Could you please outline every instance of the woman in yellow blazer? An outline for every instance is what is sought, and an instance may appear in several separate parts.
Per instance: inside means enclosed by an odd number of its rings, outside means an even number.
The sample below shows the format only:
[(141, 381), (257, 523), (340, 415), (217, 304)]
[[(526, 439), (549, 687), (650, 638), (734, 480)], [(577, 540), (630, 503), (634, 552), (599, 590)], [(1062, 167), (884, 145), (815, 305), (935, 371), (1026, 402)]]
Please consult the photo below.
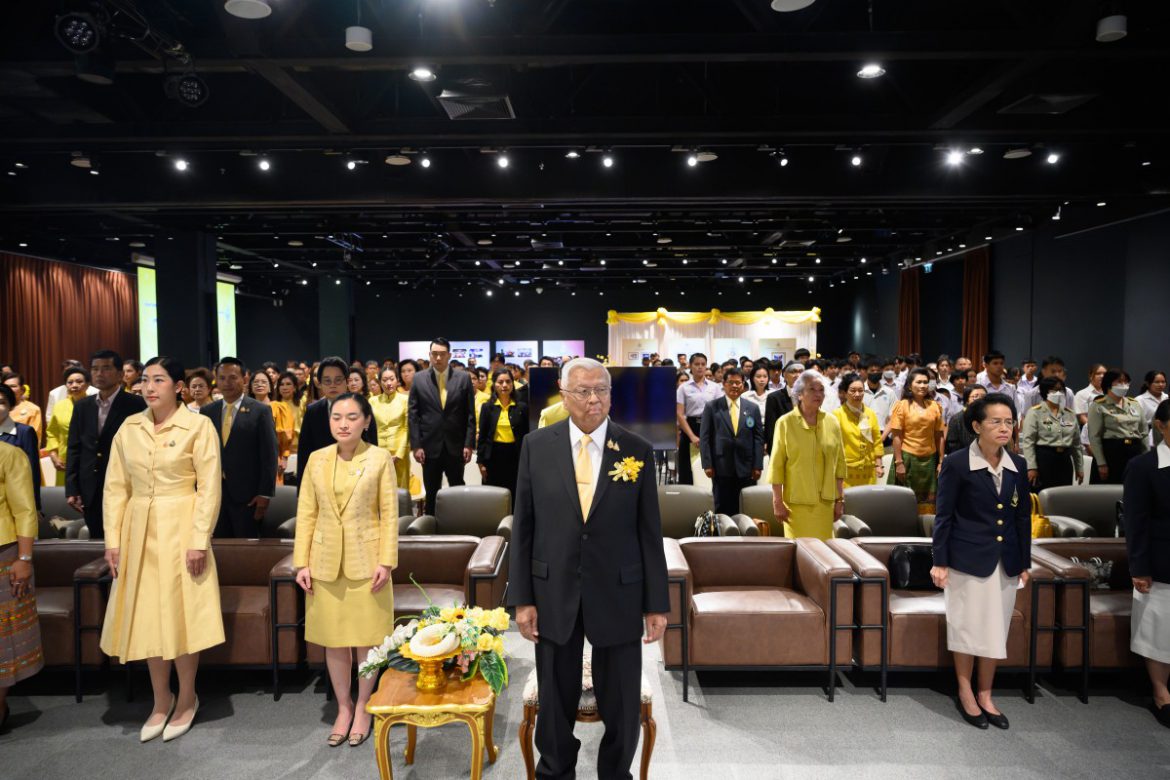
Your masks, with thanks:
[(327, 667), (339, 709), (328, 743), (335, 748), (348, 738), (351, 748), (361, 744), (370, 734), (371, 715), (365, 709), (376, 683), (375, 678), (359, 678), (356, 704), (350, 694), (354, 664), (364, 660), (371, 646), (379, 644), (393, 629), (393, 592), (390, 586), (391, 571), (397, 564), (397, 483), (390, 453), (363, 441), (362, 435), (374, 414), (365, 396), (353, 392), (340, 395), (331, 406), (330, 427), (337, 444), (313, 451), (308, 461), (299, 495), (294, 552), (297, 584), (306, 592), (305, 640), (324, 647)]
[(864, 405), (865, 382), (858, 373), (850, 373), (841, 378), (839, 389), (841, 405), (833, 412), (841, 429), (847, 470), (844, 482), (845, 487), (875, 484), (883, 475), (882, 459), (884, 455), (881, 428), (874, 411)]
[(408, 415), (408, 396), (398, 392), (397, 371), (392, 368), (386, 368), (381, 373), (379, 380), (381, 393), (370, 398), (371, 404), (376, 422), (379, 447), (389, 452), (393, 459), (397, 485), (409, 489), (410, 474)]
[(840, 427), (835, 417), (820, 410), (825, 394), (825, 381), (819, 373), (810, 370), (802, 373), (792, 388), (797, 403), (792, 411), (778, 418), (773, 436), (769, 480), (773, 487), (773, 507), (775, 516), (784, 523), (786, 538), (810, 537), (829, 539), (833, 534), (833, 523), (841, 516), (843, 509), (843, 482), (846, 475), (846, 465)]
[(286, 371), (278, 377), (277, 384), (278, 389), (274, 399), (275, 403), (285, 408), (293, 420), (293, 436), (290, 446), (290, 453), (295, 453), (300, 435), (305, 408), (301, 402), (305, 392), (304, 388), (299, 387), (296, 377), (291, 371)]
[(248, 395), (269, 406), (273, 419), (278, 446), (277, 451), (278, 462), (276, 471), (278, 484), (284, 484), (283, 479), (294, 438), (294, 424), (293, 417), (286, 406), (274, 401), (272, 381), (267, 371), (258, 371), (250, 378)]
[(32, 562), (35, 540), (38, 534), (38, 522), (32, 477), (25, 451), (11, 444), (0, 442), (0, 730), (4, 727), (9, 711), (6, 701), (10, 686), (37, 673), (44, 664), (37, 611)]
[[(191, 411), (180, 401), (185, 372), (176, 359), (156, 356), (144, 368), (142, 384), (147, 410), (127, 418), (113, 439), (104, 493), (106, 559), (114, 576), (100, 642), (102, 651), (125, 662), (147, 659), (154, 696), (154, 709), (139, 735), (143, 743), (161, 735), (166, 742), (189, 731), (199, 706), (195, 686), (199, 652), (225, 641), (219, 586), (210, 540), (220, 509), (222, 475), (219, 436), (210, 418)], [(172, 661), (179, 680), (178, 696), (171, 695), (170, 681)]]
[(53, 407), (46, 431), (45, 448), (57, 472), (55, 485), (65, 486), (65, 466), (67, 459), (67, 444), (74, 403), (86, 397), (91, 380), (88, 371), (79, 367), (71, 367), (66, 370), (63, 379), (68, 395)]

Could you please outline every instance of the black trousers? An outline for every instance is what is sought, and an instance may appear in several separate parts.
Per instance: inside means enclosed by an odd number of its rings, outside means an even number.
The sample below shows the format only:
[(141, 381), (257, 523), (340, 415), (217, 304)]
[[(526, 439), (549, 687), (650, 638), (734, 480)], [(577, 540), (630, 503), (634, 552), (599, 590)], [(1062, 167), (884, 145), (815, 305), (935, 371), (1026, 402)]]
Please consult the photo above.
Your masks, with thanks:
[(493, 442), (489, 459), (484, 463), (487, 473), (485, 480), (486, 485), (506, 488), (511, 492), (514, 505), (518, 471), (520, 446), (516, 443), (509, 443)]
[(739, 513), (739, 504), (740, 494), (743, 488), (753, 485), (754, 481), (749, 478), (731, 477), (722, 477), (716, 470), (716, 474), (712, 481), (715, 512), (719, 514), (733, 515)]
[(223, 498), (217, 523), (213, 534), (214, 538), (260, 538), (261, 522), (254, 519), (255, 508), (240, 503), (234, 502), (229, 498), (225, 487), (222, 494)]
[(425, 513), (433, 516), (438, 491), (442, 485), (442, 480), (445, 474), (450, 486), (459, 486), (464, 485), (464, 470), (465, 464), (463, 460), (462, 451), (453, 454), (445, 451), (438, 457), (427, 456), (426, 460), (423, 465), (423, 481), (426, 494), (425, 505)]
[[(99, 491), (92, 500), (84, 500), (84, 519), (89, 532), (90, 539), (104, 539), (103, 494)], [(35, 476), (40, 479), (39, 471)]]
[[(1143, 439), (1104, 439), (1102, 444), (1109, 473), (1105, 483), (1123, 485), (1125, 470), (1131, 460), (1145, 451)], [(1100, 464), (1095, 463), (1094, 467)]]
[[(1032, 487), (1032, 491), (1037, 493), (1041, 490), (1048, 487), (1072, 485), (1074, 476), (1074, 470), (1071, 447), (1036, 446), (1036, 456), (1038, 476), (1038, 484)], [(1081, 447), (1079, 440), (1074, 446)]]
[[(574, 630), (567, 642), (561, 646), (541, 637), (536, 646), (536, 663), (539, 691), (539, 712), (535, 734), (535, 745), (540, 754), (536, 776), (545, 780), (573, 780), (580, 742), (573, 734), (581, 691), (584, 630), (581, 614), (578, 614)], [(599, 780), (632, 780), (630, 769), (639, 738), (640, 718), (641, 641), (636, 641), (607, 647), (594, 647), (592, 651), (592, 673), (599, 714), (606, 728), (598, 753), (597, 770)]]
[[(676, 471), (678, 484), (694, 484), (691, 461), (693, 457), (692, 447), (689, 437), (680, 429), (678, 442), (677, 467)], [(696, 436), (700, 436), (701, 417), (687, 417), (687, 422)]]

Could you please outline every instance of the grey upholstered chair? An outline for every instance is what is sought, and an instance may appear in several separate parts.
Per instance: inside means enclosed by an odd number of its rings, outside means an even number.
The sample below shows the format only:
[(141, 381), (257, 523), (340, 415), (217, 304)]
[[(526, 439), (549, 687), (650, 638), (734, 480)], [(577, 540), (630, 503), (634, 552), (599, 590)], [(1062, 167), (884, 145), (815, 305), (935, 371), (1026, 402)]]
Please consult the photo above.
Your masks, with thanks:
[(497, 534), (510, 542), (512, 523), (511, 494), (506, 488), (480, 485), (476, 486), (465, 485), (441, 488), (436, 495), (435, 514), (400, 520), (400, 533), (404, 535), (467, 535), (481, 538)]
[(1052, 524), (1055, 537), (1118, 537), (1117, 506), (1122, 499), (1123, 489), (1121, 485), (1070, 485), (1043, 489), (1039, 494), (1041, 510), (1049, 519)]
[(935, 515), (919, 515), (916, 496), (910, 488), (901, 486), (878, 484), (850, 487), (845, 490), (844, 514), (837, 527), (836, 537), (849, 538), (864, 536), (899, 537), (925, 537), (931, 535)]
[[(678, 539), (694, 536), (696, 519), (702, 514), (713, 509), (714, 503), (712, 494), (704, 489), (690, 485), (669, 484), (671, 485), (658, 485), (658, 497), (663, 537)], [(743, 528), (725, 514), (717, 514), (721, 536), (759, 535), (754, 525), (749, 522), (750, 531), (745, 534)]]

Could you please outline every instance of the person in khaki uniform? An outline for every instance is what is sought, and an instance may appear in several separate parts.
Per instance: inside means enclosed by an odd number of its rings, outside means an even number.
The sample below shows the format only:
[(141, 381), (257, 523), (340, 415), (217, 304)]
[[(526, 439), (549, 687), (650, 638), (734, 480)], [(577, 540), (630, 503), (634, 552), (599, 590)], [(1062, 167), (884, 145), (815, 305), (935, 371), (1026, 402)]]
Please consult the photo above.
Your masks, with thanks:
[(370, 647), (381, 643), (393, 629), (394, 614), (390, 572), (397, 564), (397, 481), (390, 453), (361, 439), (374, 414), (368, 400), (360, 394), (344, 393), (334, 401), (330, 411), (330, 428), (336, 443), (311, 453), (299, 497), (294, 552), (297, 584), (306, 592), (305, 640), (325, 648), (327, 666), (339, 710), (327, 743), (335, 748), (348, 738), (351, 748), (361, 744), (369, 736), (371, 717), (365, 707), (375, 687), (376, 677), (359, 678), (356, 705), (350, 694), (353, 664), (365, 659)]
[(1041, 403), (1032, 406), (1024, 417), (1020, 438), (1021, 451), (1027, 463), (1028, 479), (1034, 492), (1049, 487), (1073, 484), (1073, 474), (1083, 480), (1083, 454), (1080, 442), (1080, 426), (1074, 411), (1067, 406), (1067, 397), (1063, 380), (1055, 376), (1046, 376), (1036, 385)]
[(1088, 431), (1090, 444), (1101, 481), (1108, 484), (1123, 484), (1125, 469), (1131, 459), (1147, 451), (1148, 427), (1141, 404), (1128, 396), (1130, 377), (1124, 370), (1116, 368), (1106, 370), (1100, 386), (1104, 394), (1088, 405)]
[[(185, 371), (175, 358), (155, 357), (144, 368), (143, 393), (148, 409), (127, 418), (113, 439), (104, 492), (105, 557), (113, 578), (100, 644), (103, 652), (124, 662), (147, 659), (154, 696), (153, 712), (140, 732), (141, 742), (162, 736), (165, 742), (187, 733), (200, 706), (194, 689), (200, 651), (225, 642), (218, 578), (209, 540), (220, 510), (222, 473), (218, 435), (210, 419), (192, 412), (180, 403)], [(171, 695), (170, 676), (172, 661), (180, 678), (178, 697)]]

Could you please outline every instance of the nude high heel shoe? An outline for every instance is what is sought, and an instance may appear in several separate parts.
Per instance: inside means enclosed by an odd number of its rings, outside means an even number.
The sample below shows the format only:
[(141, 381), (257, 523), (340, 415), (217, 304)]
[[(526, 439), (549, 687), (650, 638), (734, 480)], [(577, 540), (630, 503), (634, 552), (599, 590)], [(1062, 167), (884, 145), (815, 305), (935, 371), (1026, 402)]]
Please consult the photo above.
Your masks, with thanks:
[(163, 734), (167, 723), (173, 714), (177, 700), (177, 696), (173, 696), (169, 711), (163, 721), (155, 726), (144, 725), (140, 732), (140, 742), (144, 743), (152, 740)]
[(197, 696), (190, 720), (185, 725), (179, 726), (173, 726), (168, 722), (163, 733), (163, 741), (167, 742), (182, 736), (190, 730), (193, 724), (199, 708), (199, 701)]

